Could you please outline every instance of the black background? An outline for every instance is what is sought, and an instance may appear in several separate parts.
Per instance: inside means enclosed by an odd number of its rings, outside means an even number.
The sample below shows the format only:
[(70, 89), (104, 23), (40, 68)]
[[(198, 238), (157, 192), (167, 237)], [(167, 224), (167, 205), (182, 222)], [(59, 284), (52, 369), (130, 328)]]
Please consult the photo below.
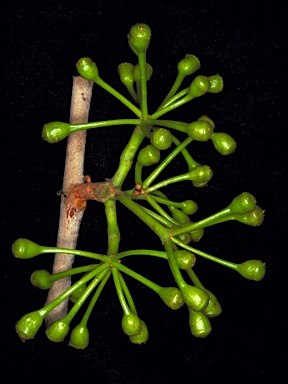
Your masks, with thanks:
[[(2, 272), (6, 295), (2, 295), (2, 335), (4, 339), (4, 368), (10, 376), (44, 383), (53, 378), (54, 382), (79, 378), (110, 383), (178, 382), (199, 379), (203, 382), (261, 382), (270, 375), (279, 383), (284, 382), (284, 355), (287, 343), (286, 321), (287, 309), (285, 289), (287, 248), (285, 244), (286, 190), (286, 162), (285, 137), (287, 128), (286, 107), (287, 74), (283, 73), (287, 62), (285, 54), (284, 1), (265, 2), (244, 0), (239, 4), (227, 0), (182, 2), (155, 1), (153, 5), (148, 2), (87, 0), (77, 1), (36, 0), (29, 3), (11, 2), (3, 9), (4, 31), (3, 35), (2, 78), (4, 82), (2, 121), (2, 199), (3, 225), (1, 241)], [(226, 82), (222, 94), (204, 96), (173, 112), (167, 118), (189, 122), (206, 113), (216, 122), (216, 130), (227, 132), (239, 143), (235, 154), (224, 158), (214, 150), (211, 143), (195, 143), (188, 148), (198, 162), (212, 166), (214, 176), (206, 188), (196, 189), (185, 183), (180, 186), (167, 188), (166, 192), (175, 200), (193, 198), (200, 206), (195, 216), (197, 220), (224, 208), (238, 194), (247, 190), (256, 196), (258, 204), (267, 211), (263, 226), (254, 228), (231, 222), (208, 228), (197, 248), (234, 262), (258, 258), (267, 263), (267, 274), (260, 283), (247, 281), (233, 271), (197, 257), (196, 271), (205, 286), (216, 294), (223, 308), (222, 316), (211, 320), (213, 330), (207, 339), (195, 339), (190, 333), (186, 308), (173, 312), (164, 306), (158, 297), (140, 284), (127, 279), (139, 312), (149, 328), (150, 338), (146, 345), (134, 346), (121, 331), (121, 309), (111, 281), (105, 288), (89, 322), (91, 340), (88, 348), (83, 351), (74, 350), (66, 343), (54, 344), (47, 339), (43, 327), (33, 340), (22, 343), (14, 331), (14, 324), (24, 314), (39, 308), (44, 304), (46, 293), (31, 286), (28, 278), (35, 269), (52, 269), (53, 256), (43, 256), (25, 261), (13, 259), (10, 246), (17, 237), (26, 237), (40, 244), (55, 246), (60, 202), (55, 192), (61, 190), (66, 141), (51, 146), (40, 139), (43, 123), (56, 120), (68, 121), (70, 104), (72, 77), (76, 75), (75, 63), (80, 57), (89, 56), (97, 63), (101, 77), (117, 89), (127, 95), (117, 76), (117, 66), (124, 61), (135, 63), (135, 57), (128, 46), (126, 36), (136, 22), (145, 22), (152, 28), (152, 39), (146, 58), (155, 70), (149, 85), (149, 111), (155, 110), (168, 91), (176, 75), (176, 64), (186, 53), (195, 54), (203, 64), (198, 74), (210, 75), (219, 72)], [(119, 156), (133, 128), (115, 127), (88, 132), (85, 171), (95, 182), (113, 176)], [(102, 253), (106, 250), (106, 229), (102, 204), (89, 203), (79, 237), (78, 248)], [(122, 234), (121, 250), (145, 247), (161, 249), (158, 239), (123, 208), (119, 206), (119, 223)], [(91, 106), (90, 121), (129, 117), (131, 113), (114, 98), (95, 86)], [(163, 261), (138, 257), (126, 264), (163, 286), (174, 284), (171, 275)], [(183, 163), (178, 159), (169, 169), (169, 175), (183, 173)], [(126, 184), (129, 189), (133, 184), (132, 177)], [(75, 266), (86, 262), (77, 259)]]

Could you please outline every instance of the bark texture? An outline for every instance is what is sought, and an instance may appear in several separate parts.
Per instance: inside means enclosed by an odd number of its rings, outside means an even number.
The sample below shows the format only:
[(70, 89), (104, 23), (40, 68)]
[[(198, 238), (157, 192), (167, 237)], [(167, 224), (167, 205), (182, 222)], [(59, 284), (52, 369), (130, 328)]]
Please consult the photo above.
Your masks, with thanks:
[[(72, 217), (67, 213), (66, 195), (77, 185), (83, 183), (84, 179), (84, 164), (86, 137), (86, 131), (79, 131), (69, 135), (67, 143), (64, 175), (60, 211), (59, 224), (57, 242), (57, 247), (76, 249), (77, 242), (81, 221), (85, 210), (77, 210)], [(88, 122), (93, 83), (78, 76), (73, 78), (73, 83), (70, 113), (70, 124), (78, 124)], [(74, 255), (60, 254), (56, 254), (53, 267), (53, 274), (72, 268), (74, 260)], [(55, 282), (49, 291), (47, 299), (47, 303), (52, 301), (70, 287), (71, 283), (71, 278), (65, 278)], [(50, 312), (46, 318), (46, 325), (48, 326), (55, 321), (64, 317), (67, 314), (68, 300), (66, 300)]]

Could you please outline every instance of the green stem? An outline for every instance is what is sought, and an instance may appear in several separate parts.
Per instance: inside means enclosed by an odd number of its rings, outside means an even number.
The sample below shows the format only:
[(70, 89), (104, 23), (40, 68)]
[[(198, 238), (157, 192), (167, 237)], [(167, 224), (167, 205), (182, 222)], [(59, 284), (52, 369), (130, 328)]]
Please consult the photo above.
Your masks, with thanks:
[(142, 114), (143, 119), (146, 120), (148, 116), (147, 95), (147, 91), (146, 70), (146, 51), (139, 51), (138, 54), (139, 66), (140, 72), (141, 92), (141, 98), (140, 98)]
[(123, 104), (131, 110), (136, 116), (140, 118), (142, 115), (142, 113), (140, 109), (139, 109), (132, 103), (121, 94), (113, 88), (100, 78), (98, 78), (95, 82), (101, 87), (116, 98)]
[(181, 182), (179, 181), (191, 180), (190, 177), (189, 173), (185, 173), (187, 174), (177, 175), (179, 176), (174, 176), (170, 178), (160, 182), (146, 189), (146, 193), (150, 193), (158, 189), (174, 183)]
[(90, 294), (95, 288), (105, 275), (108, 271), (104, 270), (94, 278), (80, 297), (65, 317), (65, 319), (69, 322), (73, 321), (72, 320), (75, 316)]
[(126, 88), (133, 99), (137, 104), (138, 102), (138, 98), (136, 92), (135, 92), (133, 84), (128, 84), (130, 85), (126, 85)]
[(172, 241), (169, 239), (164, 242), (164, 246), (167, 253), (169, 265), (176, 282), (181, 290), (182, 289), (187, 285), (187, 284), (183, 278), (181, 273), (175, 256), (174, 253), (172, 245)]
[(146, 121), (148, 124), (160, 126), (174, 129), (185, 133), (186, 132), (186, 128), (188, 124), (183, 122), (168, 120), (161, 120), (148, 118)]
[(233, 263), (216, 257), (196, 249), (185, 244), (178, 239), (174, 237), (171, 238), (171, 239), (174, 243), (187, 250), (198, 255), (207, 259), (215, 262), (225, 266), (232, 269), (237, 270), (237, 268), (238, 264)]
[[(143, 189), (146, 190), (149, 186), (155, 179), (172, 161), (182, 150), (194, 140), (189, 137), (187, 137), (181, 144), (177, 144), (176, 148), (159, 164), (157, 168), (153, 170), (153, 171), (144, 181), (142, 185)], [(174, 143), (174, 138), (176, 139), (173, 135), (173, 141)]]
[(129, 307), (133, 313), (137, 315), (137, 311), (132, 297), (128, 287), (121, 273), (118, 271), (120, 281), (122, 289), (126, 298), (126, 299), (128, 302)]
[(142, 256), (140, 255), (148, 256), (152, 256), (162, 258), (167, 260), (167, 256), (166, 252), (162, 251), (153, 250), (145, 249), (137, 249), (139, 250), (134, 250), (124, 251), (120, 253), (119, 253), (112, 258), (112, 262), (115, 262), (119, 260), (124, 257), (131, 256)]
[(128, 173), (132, 166), (134, 158), (138, 149), (145, 137), (142, 129), (140, 126), (136, 126), (132, 135), (128, 143), (122, 153), (120, 157), (120, 162), (117, 170), (111, 180), (114, 186), (118, 188), (121, 187)]
[(110, 120), (95, 122), (75, 124), (70, 124), (71, 133), (77, 131), (91, 129), (96, 128), (100, 128), (109, 126), (122, 125), (138, 125), (142, 122), (141, 121), (140, 119), (117, 119), (113, 120)]
[[(158, 202), (167, 206), (172, 206), (176, 208), (180, 208), (181, 210), (183, 203), (181, 202), (175, 202), (168, 199), (165, 199), (158, 196), (154, 195), (154, 192), (152, 195), (154, 200)], [(155, 193), (157, 192), (159, 191), (155, 191)], [(150, 196), (149, 194), (148, 196)]]
[(162, 241), (168, 237), (169, 237), (169, 233), (167, 229), (146, 213), (144, 209), (138, 204), (132, 200), (123, 192), (119, 190), (116, 195), (116, 199), (118, 200), (131, 211), (137, 216), (154, 232), (159, 236)]
[(114, 265), (114, 267), (120, 271), (123, 272), (131, 277), (145, 285), (149, 288), (151, 289), (158, 294), (162, 288), (162, 287), (148, 279), (134, 271), (120, 263), (116, 262), (112, 264)]
[(99, 266), (99, 264), (93, 264), (95, 265), (91, 265), (75, 268), (74, 268), (60, 272), (56, 274), (51, 275), (51, 281), (54, 281), (59, 280), (66, 277), (82, 273), (85, 273), (93, 270)]
[(136, 79), (135, 78), (136, 88), (137, 98), (137, 102), (140, 106), (141, 104), (141, 86), (140, 82)]
[(115, 254), (118, 252), (120, 240), (120, 233), (117, 221), (116, 200), (108, 200), (105, 204), (105, 212), (107, 220), (108, 247), (107, 254), (110, 256)]
[(122, 288), (120, 280), (119, 275), (120, 274), (117, 268), (112, 268), (112, 273), (114, 281), (115, 286), (119, 300), (120, 303), (124, 313), (127, 315), (129, 315), (131, 311), (126, 301)]
[(148, 195), (147, 195), (146, 199), (147, 201), (155, 210), (157, 212), (164, 218), (168, 221), (170, 221), (172, 225), (173, 224), (178, 226), (179, 224), (178, 222), (171, 217), (169, 215), (166, 211), (162, 209), (156, 201), (155, 202), (154, 196)]
[(159, 109), (163, 106), (161, 105), (165, 105), (166, 102), (173, 97), (180, 87), (185, 77), (184, 75), (178, 72), (177, 76), (174, 83), (169, 92), (162, 103), (158, 109)]
[(187, 272), (187, 273), (191, 279), (194, 285), (199, 288), (205, 291), (206, 289), (202, 284), (196, 275), (193, 269), (191, 268), (185, 271)]
[(110, 264), (105, 263), (96, 268), (92, 271), (83, 277), (75, 283), (68, 289), (55, 299), (46, 305), (40, 310), (41, 314), (41, 315), (45, 316), (60, 304), (64, 300), (69, 297), (72, 293), (94, 277), (99, 274), (104, 270), (108, 268)]
[(138, 163), (138, 160), (135, 165), (135, 184), (141, 184), (142, 186), (142, 170), (143, 166), (142, 165)]
[(104, 277), (102, 278), (100, 283), (84, 314), (80, 323), (82, 326), (86, 326), (93, 309), (104, 287), (111, 274), (111, 271), (107, 271)]
[(146, 122), (148, 121), (143, 119), (140, 124), (143, 131), (145, 135), (149, 140), (151, 135), (151, 130), (153, 126), (154, 125), (152, 125)]
[(224, 221), (231, 220), (231, 218), (229, 215), (230, 211), (227, 207), (219, 212), (212, 215), (202, 220), (192, 224), (186, 226), (182, 228), (172, 230), (171, 234), (172, 236), (176, 236), (193, 231), (194, 230), (203, 228), (214, 225), (220, 223)]
[[(200, 165), (200, 164), (195, 161), (187, 150), (186, 148), (183, 148), (181, 152), (186, 162), (187, 162), (189, 171), (193, 170), (195, 168)], [(181, 143), (174, 135), (173, 137), (173, 143), (177, 146), (181, 145)]]
[(176, 227), (171, 223), (170, 219), (169, 221), (164, 218), (164, 217), (159, 215), (155, 212), (145, 207), (142, 207), (145, 212), (150, 216), (156, 220), (160, 223), (167, 228), (172, 228)]
[(154, 197), (156, 195), (163, 198), (163, 199), (170, 200), (168, 198), (163, 192), (159, 191), (155, 191), (153, 194)]
[(188, 94), (181, 99), (161, 109), (156, 111), (155, 113), (151, 115), (151, 119), (157, 119), (164, 114), (171, 111), (171, 110), (175, 109), (184, 104), (187, 103), (193, 99), (193, 97), (192, 96)]
[(50, 247), (43, 247), (43, 249), (41, 253), (45, 254), (48, 253), (54, 253), (69, 254), (87, 257), (102, 261), (103, 262), (110, 262), (110, 258), (108, 256), (104, 256), (100, 254), (84, 251), (73, 249), (66, 248)]
[(179, 92), (175, 95), (166, 101), (165, 103), (163, 102), (159, 108), (156, 111), (161, 110), (172, 104), (178, 100), (186, 96), (189, 91), (189, 87), (186, 88)]
[(170, 220), (166, 220), (164, 217), (159, 215), (155, 212), (145, 207), (142, 207), (147, 214), (152, 217), (160, 223), (167, 228), (175, 228), (175, 227), (171, 222)]
[[(159, 202), (168, 206), (171, 212), (173, 208), (177, 208), (182, 209), (183, 205), (183, 202), (176, 202), (170, 201), (166, 195), (163, 192), (159, 191), (156, 190), (151, 194), (155, 200)], [(182, 224), (178, 222), (177, 221), (177, 226), (182, 226)]]

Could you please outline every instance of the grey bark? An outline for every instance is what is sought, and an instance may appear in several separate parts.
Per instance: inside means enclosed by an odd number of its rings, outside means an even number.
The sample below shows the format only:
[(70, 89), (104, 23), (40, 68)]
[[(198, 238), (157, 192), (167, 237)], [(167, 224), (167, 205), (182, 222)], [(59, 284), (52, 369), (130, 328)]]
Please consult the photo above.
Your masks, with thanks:
[[(61, 198), (59, 224), (57, 240), (57, 247), (75, 249), (77, 245), (79, 230), (84, 211), (76, 211), (71, 218), (67, 212), (67, 208), (65, 203), (65, 191), (68, 191), (76, 185), (83, 183), (84, 173), (84, 164), (86, 137), (86, 130), (75, 132), (69, 135), (67, 143), (65, 166), (62, 190), (64, 193)], [(78, 76), (73, 78), (73, 82), (70, 113), (70, 124), (76, 124), (88, 122), (93, 83)], [(46, 304), (52, 301), (69, 288), (71, 284), (71, 278), (69, 277), (55, 281), (49, 292)], [(60, 254), (56, 254), (54, 259), (53, 274), (72, 268), (74, 260), (74, 255)], [(64, 317), (67, 313), (68, 303), (68, 298), (48, 314), (45, 320), (47, 327), (55, 321)]]

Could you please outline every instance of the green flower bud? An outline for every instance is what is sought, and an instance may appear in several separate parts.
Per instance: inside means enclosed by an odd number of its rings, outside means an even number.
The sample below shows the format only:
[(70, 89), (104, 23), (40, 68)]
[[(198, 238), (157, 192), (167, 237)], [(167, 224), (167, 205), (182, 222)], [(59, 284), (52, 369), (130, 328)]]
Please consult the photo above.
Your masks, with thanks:
[(231, 213), (239, 214), (248, 213), (255, 209), (256, 205), (256, 201), (255, 197), (251, 194), (247, 192), (244, 192), (234, 198), (230, 205), (226, 208), (230, 208)]
[(190, 232), (191, 240), (194, 242), (196, 242), (200, 241), (204, 234), (204, 229), (202, 228), (200, 228)]
[(205, 115), (203, 115), (198, 119), (196, 120), (200, 121), (204, 121), (207, 122), (211, 125), (212, 131), (213, 131), (215, 127), (215, 123), (212, 120), (212, 119)]
[(53, 282), (51, 279), (51, 275), (48, 271), (44, 270), (35, 270), (31, 276), (30, 281), (32, 285), (40, 289), (45, 290), (52, 288)]
[(160, 158), (160, 150), (151, 145), (147, 145), (146, 147), (141, 149), (138, 155), (138, 156), (137, 160), (140, 165), (145, 166), (150, 166), (159, 162)]
[(170, 208), (172, 215), (172, 216), (177, 222), (181, 224), (190, 223), (190, 219), (188, 215), (183, 211), (172, 206)]
[(184, 288), (181, 289), (182, 294), (184, 301), (190, 309), (194, 310), (195, 311), (199, 311), (204, 310), (206, 306), (207, 306), (209, 301), (209, 297), (208, 293), (201, 289), (197, 287), (193, 286), (187, 284)]
[(181, 208), (184, 214), (185, 213), (187, 215), (192, 215), (197, 212), (198, 208), (198, 207), (197, 203), (192, 200), (187, 200), (183, 202), (182, 201), (182, 206)]
[(256, 205), (255, 209), (250, 212), (246, 214), (240, 215), (235, 215), (234, 218), (235, 219), (240, 222), (247, 225), (254, 226), (259, 226), (263, 223), (265, 215), (265, 211), (260, 208), (260, 207)]
[(71, 128), (69, 124), (64, 122), (54, 121), (56, 122), (51, 122), (44, 125), (42, 131), (42, 138), (49, 143), (56, 143), (66, 138), (71, 132)]
[(184, 58), (178, 63), (177, 67), (179, 74), (180, 74), (184, 77), (188, 75), (190, 75), (196, 72), (201, 66), (199, 59), (195, 56), (190, 54), (186, 54)]
[(142, 324), (141, 320), (140, 319), (137, 315), (131, 312), (128, 314), (124, 314), (123, 316), (121, 325), (122, 325), (123, 332), (129, 336), (131, 336), (139, 334), (141, 332)]
[(16, 332), (21, 339), (23, 341), (28, 340), (34, 338), (34, 337), (41, 326), (43, 322), (43, 318), (45, 318), (38, 312), (40, 311), (34, 311), (23, 316), (17, 323), (15, 327), (16, 331)]
[(80, 58), (76, 64), (76, 68), (80, 76), (87, 80), (96, 82), (99, 78), (99, 76), (98, 69), (96, 65), (90, 58), (86, 57), (82, 58)]
[(76, 303), (78, 300), (82, 295), (85, 291), (87, 287), (87, 284), (86, 283), (82, 285), (75, 290), (73, 292), (70, 297), (70, 300), (74, 303)]
[(183, 243), (187, 245), (190, 244), (191, 240), (192, 241), (191, 237), (189, 233), (183, 233), (185, 234), (181, 234), (176, 237)]
[(13, 243), (12, 247), (12, 251), (13, 255), (17, 258), (24, 259), (29, 259), (34, 257), (42, 253), (43, 249), (43, 247), (27, 239), (23, 238), (19, 238)]
[(127, 63), (121, 63), (118, 67), (118, 71), (120, 78), (121, 82), (128, 88), (132, 87), (134, 82), (134, 78), (133, 71), (134, 67), (131, 63)]
[(72, 331), (70, 337), (69, 346), (71, 346), (77, 349), (84, 349), (88, 346), (89, 342), (89, 331), (86, 325), (84, 327), (80, 322)]
[(186, 132), (190, 138), (191, 137), (194, 140), (203, 142), (207, 141), (211, 138), (213, 131), (211, 126), (210, 123), (204, 121), (198, 120), (194, 122), (193, 122), (188, 125), (187, 124)]
[(194, 187), (201, 188), (207, 185), (208, 183), (208, 181), (204, 182), (199, 182), (193, 181), (192, 183)]
[(237, 270), (241, 275), (247, 279), (251, 280), (258, 281), (262, 280), (265, 275), (266, 270), (265, 263), (264, 263), (260, 260), (249, 260), (247, 261), (237, 265)]
[(200, 337), (203, 338), (207, 336), (211, 333), (212, 329), (210, 322), (207, 316), (202, 312), (195, 312), (191, 310), (189, 310), (189, 324), (191, 331), (192, 335), (196, 337)]
[[(139, 82), (141, 81), (140, 70), (139, 64), (138, 63), (134, 66), (133, 70), (133, 74), (135, 81)], [(147, 63), (145, 63), (146, 73), (146, 81), (149, 81), (153, 73), (153, 69), (151, 65)]]
[(208, 92), (211, 93), (218, 93), (222, 91), (224, 86), (223, 78), (218, 74), (215, 75), (207, 77), (210, 83), (210, 87)]
[(172, 142), (172, 135), (170, 131), (164, 128), (156, 128), (152, 133), (150, 139), (152, 145), (156, 148), (160, 150), (165, 150), (169, 148), (171, 146)]
[(141, 330), (139, 334), (130, 336), (129, 338), (132, 343), (135, 344), (139, 344), (146, 343), (149, 337), (149, 334), (147, 326), (144, 321), (141, 320), (141, 324), (142, 324)]
[(178, 250), (174, 252), (179, 268), (185, 270), (192, 269), (190, 268), (194, 267), (196, 260), (196, 256), (192, 253), (186, 250)]
[(223, 155), (227, 155), (232, 154), (235, 150), (237, 145), (234, 139), (229, 135), (223, 132), (212, 133), (211, 139), (215, 148), (219, 153)]
[(199, 97), (203, 95), (208, 92), (210, 87), (210, 83), (208, 78), (202, 75), (199, 75), (193, 80), (189, 88), (189, 90), (188, 94), (194, 98)]
[(209, 300), (208, 304), (204, 310), (203, 311), (204, 314), (210, 318), (212, 318), (218, 316), (222, 313), (222, 309), (221, 306), (216, 297), (213, 293), (207, 290), (206, 291), (209, 296)]
[(194, 186), (199, 187), (199, 186), (203, 186), (203, 183), (207, 184), (211, 179), (213, 175), (213, 171), (212, 170), (209, 166), (205, 165), (203, 166), (199, 166), (195, 168), (191, 171), (189, 172), (190, 178)]
[(184, 304), (183, 298), (181, 292), (178, 288), (174, 287), (162, 287), (159, 293), (158, 293), (160, 297), (167, 306), (173, 310), (176, 310), (183, 306)]
[(46, 330), (46, 334), (49, 339), (50, 340), (54, 342), (60, 342), (64, 340), (64, 339), (67, 335), (69, 331), (69, 322), (65, 320), (65, 318), (57, 321), (56, 321), (49, 326)]
[(151, 31), (148, 25), (142, 23), (138, 23), (132, 27), (129, 34), (128, 35), (128, 40), (129, 46), (130, 46), (134, 53), (143, 52), (147, 50), (149, 46), (151, 37)]

